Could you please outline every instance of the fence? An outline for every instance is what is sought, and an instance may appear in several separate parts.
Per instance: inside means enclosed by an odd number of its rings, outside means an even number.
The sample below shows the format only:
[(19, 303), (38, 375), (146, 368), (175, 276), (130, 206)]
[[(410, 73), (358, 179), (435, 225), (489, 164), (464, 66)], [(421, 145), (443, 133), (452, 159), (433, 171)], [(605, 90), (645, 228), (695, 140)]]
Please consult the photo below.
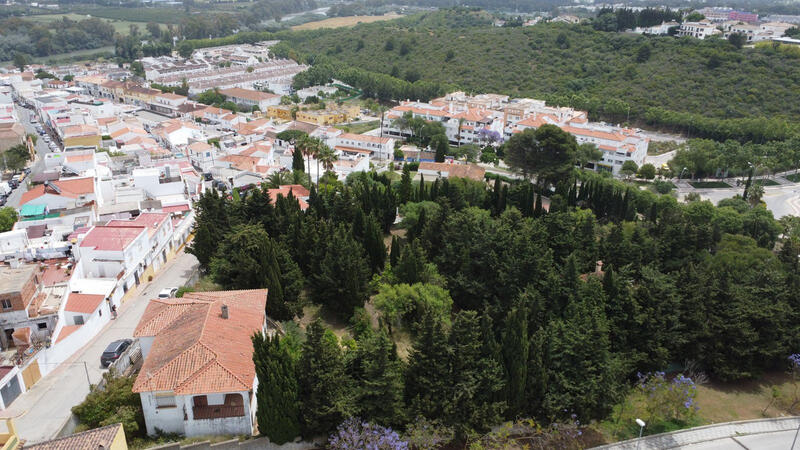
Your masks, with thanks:
[(250, 439), (242, 441), (235, 439), (229, 441), (225, 441), (213, 444), (208, 441), (182, 445), (179, 443), (167, 444), (151, 448), (147, 450), (257, 450), (302, 450), (320, 448), (320, 446), (310, 442), (287, 443), (282, 445), (278, 445), (270, 442), (265, 436), (260, 438)]

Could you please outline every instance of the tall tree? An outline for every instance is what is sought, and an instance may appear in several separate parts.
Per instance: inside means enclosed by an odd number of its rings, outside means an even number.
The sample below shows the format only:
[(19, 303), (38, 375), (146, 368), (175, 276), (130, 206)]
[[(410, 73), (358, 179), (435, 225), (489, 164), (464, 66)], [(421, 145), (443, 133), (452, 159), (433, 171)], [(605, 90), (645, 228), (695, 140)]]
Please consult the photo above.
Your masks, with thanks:
[(316, 319), (307, 330), (307, 336), (297, 368), (297, 375), (299, 391), (301, 426), (303, 436), (308, 438), (321, 434), (326, 434), (333, 430), (345, 418), (353, 413), (351, 382), (345, 369), (344, 357), (337, 338), (331, 331), (325, 328), (320, 319)]
[(413, 188), (412, 183), (410, 171), (410, 166), (407, 164), (405, 164), (402, 171), (401, 182), (399, 192), (399, 196), (400, 204), (404, 204), (411, 200)]
[(195, 204), (195, 213), (194, 238), (191, 245), (187, 248), (187, 252), (194, 255), (198, 260), (202, 270), (208, 270), (211, 259), (216, 253), (220, 241), (220, 237), (225, 235), (230, 230), (230, 226), (225, 198), (218, 194), (216, 190), (204, 192)]
[(366, 333), (359, 339), (353, 377), (356, 384), (356, 401), (359, 417), (367, 418), (372, 422), (387, 426), (398, 426), (404, 422), (403, 386), (402, 367), (393, 344), (384, 331), (380, 330), (376, 332)]
[(380, 227), (376, 219), (370, 215), (365, 219), (366, 223), (363, 240), (370, 267), (372, 273), (380, 272), (384, 267), (386, 260), (386, 249)]
[(534, 130), (528, 129), (511, 137), (505, 147), (506, 161), (510, 166), (523, 172), (526, 176), (531, 175), (537, 177), (537, 184), (543, 186), (565, 179), (571, 170), (574, 162), (577, 145), (575, 137), (554, 125), (546, 124)]
[(506, 381), (506, 397), (508, 408), (508, 416), (513, 417), (522, 415), (526, 410), (526, 398), (525, 394), (528, 371), (529, 336), (528, 331), (528, 311), (526, 305), (518, 300), (507, 314), (504, 323), (504, 330), (502, 346), (505, 365)]
[(423, 417), (434, 420), (444, 417), (444, 404), (442, 400), (448, 398), (450, 387), (450, 350), (441, 318), (428, 311), (422, 320), (420, 332), (415, 340), (409, 356), (409, 365), (405, 379), (405, 398), (411, 417)]
[(343, 225), (339, 225), (328, 240), (325, 250), (319, 264), (319, 270), (311, 275), (309, 282), (314, 301), (326, 306), (342, 318), (349, 318), (356, 307), (362, 307), (368, 296), (368, 285), (370, 270), (366, 260), (363, 247), (351, 236), (350, 230)]
[(278, 335), (266, 336), (258, 331), (252, 338), (254, 350), (253, 359), (257, 377), (259, 382), (256, 394), (256, 401), (258, 406), (256, 416), (260, 433), (268, 437), (271, 442), (280, 445), (294, 440), (300, 433), (300, 424), (298, 390), (298, 384), (295, 372), (295, 360), (286, 345), (282, 343)]

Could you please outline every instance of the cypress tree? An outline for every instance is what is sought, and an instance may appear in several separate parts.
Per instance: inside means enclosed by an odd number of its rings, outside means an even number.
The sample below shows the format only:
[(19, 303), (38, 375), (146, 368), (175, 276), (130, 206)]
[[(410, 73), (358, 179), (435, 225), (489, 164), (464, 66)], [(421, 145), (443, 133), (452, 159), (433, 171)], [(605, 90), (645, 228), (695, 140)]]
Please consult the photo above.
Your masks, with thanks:
[(392, 267), (396, 267), (398, 263), (400, 256), (400, 246), (399, 241), (396, 235), (392, 235), (392, 238), (390, 254), (390, 263)]
[(526, 412), (525, 397), (528, 369), (529, 340), (528, 331), (528, 311), (523, 302), (518, 299), (516, 303), (506, 315), (505, 324), (505, 331), (503, 337), (503, 352), (506, 377), (506, 395), (509, 417), (516, 417)]
[(403, 168), (401, 179), (399, 195), (399, 199), (401, 204), (405, 204), (411, 200), (413, 187), (412, 188), (412, 183), (409, 164), (405, 164)]
[(384, 331), (365, 333), (358, 342), (355, 371), (356, 395), (356, 403), (359, 415), (373, 422), (386, 426), (396, 426), (402, 424), (404, 411), (403, 394), (402, 364), (398, 358), (393, 344)]
[(306, 438), (329, 433), (347, 417), (353, 413), (351, 393), (351, 382), (345, 369), (344, 358), (336, 336), (329, 330), (324, 327), (320, 319), (316, 319), (307, 330), (307, 338), (303, 346), (302, 355), (297, 366), (297, 373), (302, 435)]
[(424, 175), (420, 173), (420, 180), (417, 198), (417, 201), (425, 201), (426, 199), (426, 190), (424, 182)]
[(305, 162), (301, 151), (295, 147), (292, 156), (292, 170), (295, 171), (305, 172)]
[(418, 219), (414, 225), (409, 229), (408, 236), (409, 240), (414, 240), (421, 236), (426, 224), (427, 219), (426, 216), (426, 209), (421, 207), (419, 214)]
[(455, 427), (458, 437), (463, 440), (473, 431), (484, 432), (492, 425), (499, 421), (502, 403), (491, 400), (493, 393), (499, 392), (503, 387), (500, 367), (492, 357), (483, 353), (483, 341), (479, 319), (475, 311), (460, 311), (455, 317), (449, 339), (451, 361), (450, 366), (451, 375), (450, 394), (446, 414), (446, 422)]
[(271, 442), (280, 445), (294, 440), (300, 433), (299, 405), (298, 396), (298, 384), (295, 375), (295, 360), (286, 345), (281, 342), (278, 335), (271, 336), (264, 336), (261, 332), (257, 332), (252, 338), (254, 350), (253, 360), (257, 377), (259, 382), (256, 394), (257, 409), (256, 416), (260, 433), (268, 437)]
[(438, 197), (439, 193), (439, 178), (435, 179), (430, 192), (430, 200), (435, 202)]
[(450, 360), (447, 339), (441, 320), (431, 312), (427, 311), (423, 317), (420, 331), (415, 340), (409, 356), (409, 365), (405, 380), (405, 387), (404, 394), (410, 417), (423, 417), (434, 420), (441, 419), (444, 415), (444, 403), (443, 399), (447, 399), (450, 392), (450, 371), (448, 365)]
[(350, 317), (356, 307), (362, 307), (368, 296), (368, 283), (370, 276), (370, 269), (367, 262), (362, 245), (353, 239), (349, 230), (342, 225), (338, 226), (331, 236), (324, 234), (319, 236), (320, 241), (319, 245), (324, 248), (323, 256), (314, 258), (309, 284), (313, 300), (327, 307), (345, 320)]
[(376, 219), (370, 215), (366, 220), (366, 226), (364, 238), (364, 245), (367, 255), (372, 273), (380, 272), (384, 267), (386, 259), (386, 250), (381, 231)]

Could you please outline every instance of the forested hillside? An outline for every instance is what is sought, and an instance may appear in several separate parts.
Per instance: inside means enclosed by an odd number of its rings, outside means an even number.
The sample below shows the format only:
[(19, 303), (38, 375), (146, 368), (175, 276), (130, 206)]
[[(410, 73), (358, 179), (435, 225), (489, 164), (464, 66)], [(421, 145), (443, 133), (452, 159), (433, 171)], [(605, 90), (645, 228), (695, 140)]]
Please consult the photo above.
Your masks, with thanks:
[[(394, 21), (360, 25), (350, 29), (321, 30), (279, 35), (298, 56), (310, 55), (312, 61), (365, 69), (411, 81), (420, 80), (452, 84), (471, 92), (498, 92), (518, 96), (531, 96), (588, 110), (591, 116), (624, 123), (628, 117), (673, 130), (718, 139), (732, 137), (743, 141), (781, 139), (788, 135), (784, 121), (793, 121), (800, 111), (800, 103), (785, 100), (797, 97), (800, 90), (800, 61), (790, 55), (768, 49), (738, 49), (724, 40), (714, 39), (703, 41), (689, 38), (649, 37), (597, 31), (589, 25), (541, 24), (533, 27), (498, 28), (490, 26), (486, 13), (460, 9), (428, 13)], [(752, 124), (748, 119), (766, 117), (774, 120)], [(748, 128), (754, 130), (749, 135), (741, 131)], [(757, 130), (771, 130), (761, 136)], [(276, 50), (287, 52), (286, 46)]]

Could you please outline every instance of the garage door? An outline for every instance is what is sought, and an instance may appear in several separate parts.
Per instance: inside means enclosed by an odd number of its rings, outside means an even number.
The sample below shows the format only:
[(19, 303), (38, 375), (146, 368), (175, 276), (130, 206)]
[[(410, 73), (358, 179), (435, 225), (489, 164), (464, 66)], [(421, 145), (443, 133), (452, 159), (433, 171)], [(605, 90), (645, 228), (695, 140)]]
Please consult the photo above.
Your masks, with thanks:
[(0, 395), (6, 408), (20, 395), (21, 391), (19, 383), (19, 378), (15, 375), (7, 384), (0, 389)]

